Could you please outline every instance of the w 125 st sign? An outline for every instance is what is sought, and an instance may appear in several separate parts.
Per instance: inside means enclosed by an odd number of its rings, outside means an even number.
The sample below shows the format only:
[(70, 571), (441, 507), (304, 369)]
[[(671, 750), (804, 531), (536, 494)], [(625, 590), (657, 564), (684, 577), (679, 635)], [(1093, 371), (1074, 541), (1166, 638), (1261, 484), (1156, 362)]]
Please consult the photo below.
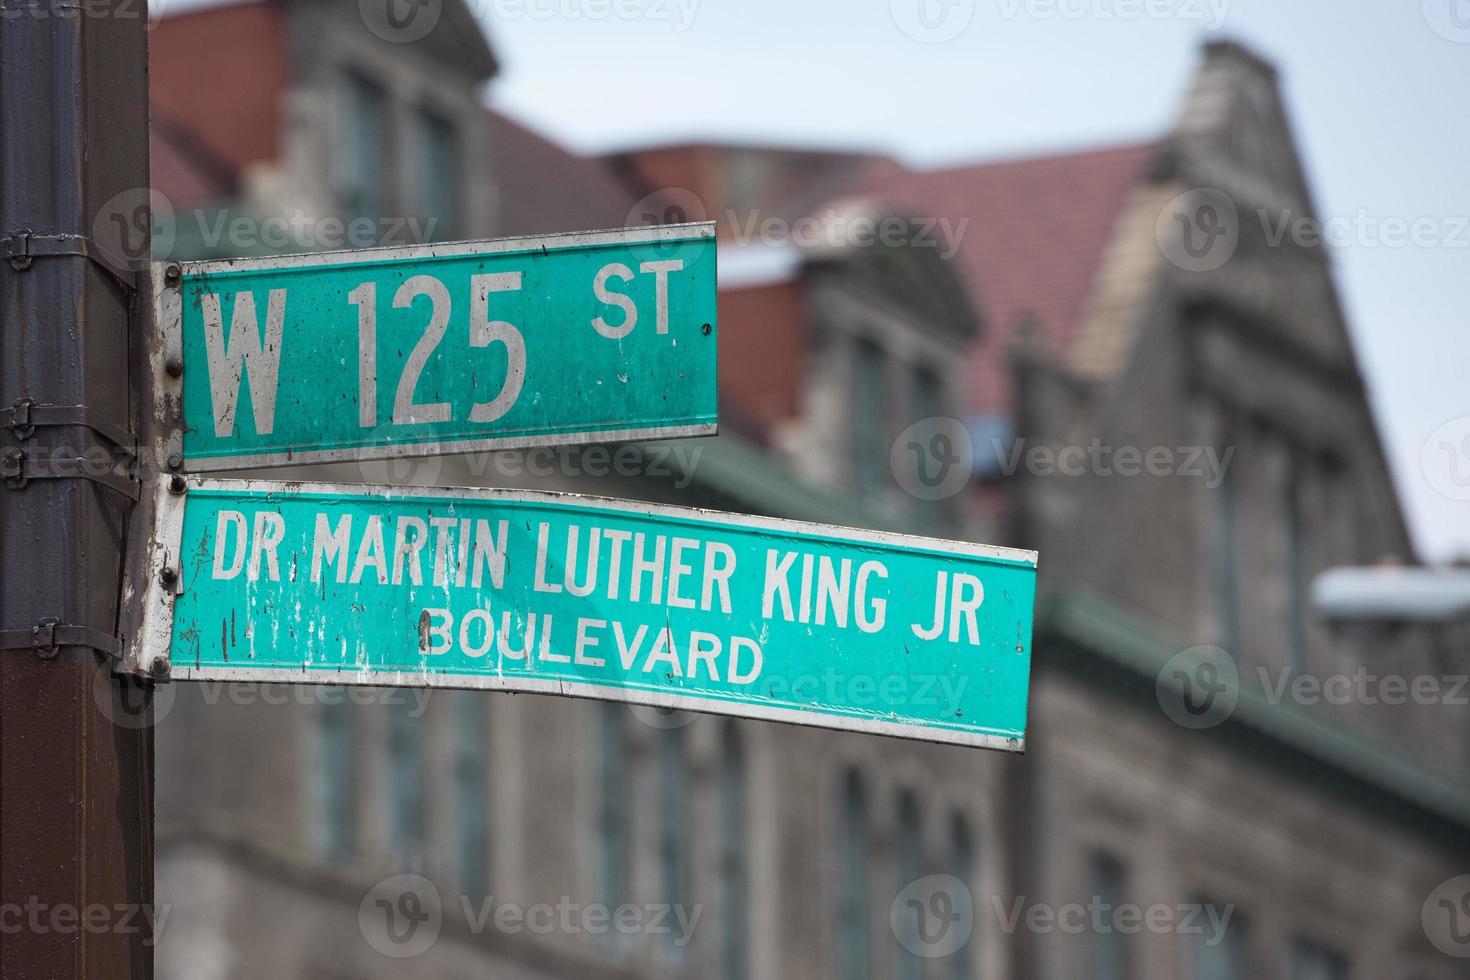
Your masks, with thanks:
[(183, 367), (184, 460), (193, 471), (713, 434), (717, 428), (716, 254), (713, 224), (701, 224), (515, 239), (181, 264), (166, 284), (164, 333), (177, 329)]

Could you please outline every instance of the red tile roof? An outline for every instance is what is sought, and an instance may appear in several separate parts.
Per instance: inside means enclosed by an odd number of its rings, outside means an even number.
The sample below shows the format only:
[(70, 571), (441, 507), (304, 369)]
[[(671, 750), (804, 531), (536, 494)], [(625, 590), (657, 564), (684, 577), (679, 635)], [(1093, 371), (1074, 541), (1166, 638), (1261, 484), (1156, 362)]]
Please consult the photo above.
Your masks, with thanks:
[(492, 168), (498, 191), (497, 234), (510, 236), (624, 227), (638, 222), (632, 214), (636, 199), (599, 159), (579, 156), (496, 110), (487, 110), (491, 144)]
[(1007, 414), (1011, 408), (1007, 352), (1012, 345), (1017, 321), (1028, 314), (1036, 317), (1039, 338), (1053, 351), (1065, 351), (1085, 310), (1099, 264), (1132, 186), (1140, 179), (1159, 147), (1155, 142), (1061, 155), (981, 164), (931, 171), (903, 171), (873, 180), (863, 192), (911, 216), (949, 220), (958, 231), (959, 222), (968, 218), (957, 257), (977, 308), (983, 311), (987, 326), (972, 349), (969, 402), (974, 412)]
[(277, 161), (281, 147), (282, 115), (290, 72), (284, 11), (278, 3), (252, 2), (179, 14), (161, 19), (150, 38), (150, 97), (154, 119), (188, 131), (208, 153), (237, 171), (251, 164)]

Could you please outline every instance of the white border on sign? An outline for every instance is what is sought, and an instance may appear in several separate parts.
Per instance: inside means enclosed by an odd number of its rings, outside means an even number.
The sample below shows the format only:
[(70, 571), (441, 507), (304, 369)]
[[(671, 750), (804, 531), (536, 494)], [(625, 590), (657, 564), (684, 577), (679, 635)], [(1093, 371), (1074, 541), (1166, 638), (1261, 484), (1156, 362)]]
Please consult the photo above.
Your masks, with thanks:
[(203, 277), (222, 274), (362, 264), (375, 264), (397, 261), (498, 255), (531, 252), (561, 251), (620, 244), (631, 245), (716, 238), (716, 223), (703, 222), (506, 238), (289, 254), (283, 255), (178, 262), (183, 277)]
[(537, 434), (449, 441), (389, 443), (355, 448), (211, 457), (189, 457), (187, 464), (190, 471), (201, 473), (225, 472), (239, 469), (266, 468), (325, 463), (368, 461), (565, 446), (594, 445), (605, 443), (633, 443), (661, 439), (718, 436), (718, 423), (624, 429), (589, 429), (571, 433)]

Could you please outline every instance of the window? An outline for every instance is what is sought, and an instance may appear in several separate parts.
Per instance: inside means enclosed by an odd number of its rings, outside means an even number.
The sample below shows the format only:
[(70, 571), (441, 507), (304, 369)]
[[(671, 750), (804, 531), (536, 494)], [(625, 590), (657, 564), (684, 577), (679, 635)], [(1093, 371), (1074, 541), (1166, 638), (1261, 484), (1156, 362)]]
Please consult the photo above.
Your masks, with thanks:
[(458, 170), (457, 142), (453, 125), (447, 119), (429, 110), (419, 112), (419, 141), (420, 163), (418, 176), (421, 216), (425, 223), (422, 230), (423, 240), (446, 240), (456, 236)]
[(425, 761), (423, 755), (421, 720), (414, 715), (414, 699), (402, 698), (388, 703), (389, 817), (388, 828), (390, 845), (401, 854), (415, 860), (421, 856), (424, 820), (424, 783)]
[[(897, 875), (895, 894), (899, 893), (922, 876), (922, 856), (921, 821), (918, 803), (912, 791), (905, 791), (899, 795), (895, 836), (895, 864)], [(899, 920), (903, 933), (896, 947), (895, 977), (899, 980), (922, 980), (924, 962), (914, 951), (920, 949), (918, 913), (916, 909), (914, 915), (901, 914)]]
[(356, 797), (354, 727), (353, 704), (341, 687), (321, 689), (321, 703), (318, 717), (319, 771), (314, 783), (318, 791), (319, 845), (327, 855), (341, 857), (350, 855), (356, 847)]
[(850, 770), (845, 778), (841, 803), (840, 836), (839, 937), (839, 980), (866, 980), (869, 976), (869, 936), (868, 877), (869, 825), (866, 794), (861, 775), (855, 770)]
[(1297, 939), (1293, 945), (1292, 968), (1291, 980), (1348, 980), (1350, 972), (1349, 963), (1344, 956), (1306, 939)]
[[(944, 412), (942, 383), (937, 373), (925, 366), (915, 372), (913, 383), (913, 423), (942, 416)], [(941, 530), (944, 511), (943, 501), (939, 499), (929, 500), (915, 495), (914, 500), (916, 530), (931, 533)], [(935, 451), (942, 451), (940, 446), (929, 446), (925, 452), (912, 454), (913, 463), (919, 469), (917, 486), (928, 486), (932, 475), (926, 470), (936, 464)], [(935, 441), (941, 438), (939, 429), (933, 429)]]
[(1090, 863), (1095, 900), (1100, 909), (1101, 929), (1092, 936), (1092, 953), (1090, 957), (1093, 977), (1097, 980), (1125, 980), (1128, 976), (1127, 951), (1124, 942), (1125, 936), (1116, 926), (1116, 912), (1125, 900), (1127, 874), (1124, 864), (1109, 855), (1095, 855)]
[[(345, 217), (381, 218), (386, 207), (386, 195), (384, 157), (388, 151), (386, 97), (382, 87), (369, 78), (356, 72), (348, 72), (344, 81), (344, 137), (340, 145), (339, 177)], [(376, 242), (353, 242), (358, 245), (370, 245)]]
[(489, 841), (489, 804), (487, 770), (488, 750), (488, 728), (487, 696), (476, 691), (454, 692), (454, 771), (458, 868), (461, 890), (464, 895), (476, 899), (483, 897), (488, 889)]
[(858, 491), (872, 491), (882, 485), (889, 454), (883, 443), (887, 417), (885, 363), (882, 347), (872, 341), (863, 338), (857, 343), (850, 401), (852, 414), (853, 488)]
[(1283, 489), (1283, 507), (1286, 530), (1286, 586), (1285, 593), (1287, 605), (1288, 645), (1292, 666), (1299, 674), (1309, 670), (1308, 651), (1306, 564), (1304, 554), (1304, 516), (1302, 512), (1300, 489), (1297, 480), (1288, 478)]
[[(1250, 928), (1248, 920), (1236, 910), (1232, 910), (1229, 919), (1225, 918), (1227, 908), (1213, 903), (1200, 902), (1206, 913), (1196, 940), (1194, 977), (1198, 980), (1249, 980), (1256, 975), (1250, 968)], [(1215, 934), (1213, 925), (1217, 922), (1226, 922), (1223, 934)]]
[(597, 829), (599, 846), (601, 887), (605, 905), (615, 908), (629, 899), (629, 873), (630, 853), (628, 797), (627, 746), (624, 724), (624, 709), (617, 703), (603, 703), (599, 706), (600, 729), (599, 804)]
[[(963, 814), (956, 813), (951, 816), (949, 832), (951, 856), (951, 874), (969, 890), (973, 901), (978, 901), (975, 891), (975, 852), (970, 826)], [(977, 936), (954, 954), (950, 961), (950, 975), (959, 980), (969, 980), (977, 974), (973, 968), (977, 955), (978, 939), (978, 920), (977, 916)]]
[[(660, 731), (659, 754), (660, 796), (660, 830), (659, 845), (662, 893), (664, 901), (673, 909), (686, 905), (689, 881), (689, 802), (685, 745), (685, 729), (682, 725), (671, 724)], [(672, 942), (681, 937), (672, 930), (665, 934), (670, 941), (669, 951), (676, 953), (683, 950)]]
[(1218, 626), (1217, 643), (1235, 658), (1240, 655), (1239, 603), (1240, 599), (1238, 536), (1238, 486), (1234, 468), (1227, 468), (1222, 472), (1220, 484), (1211, 492), (1215, 510), (1215, 555), (1216, 607)]
[(749, 975), (748, 948), (747, 874), (745, 864), (745, 828), (747, 824), (744, 750), (737, 721), (725, 721), (722, 736), (719, 787), (720, 811), (720, 879), (722, 943), (721, 958), (725, 980), (742, 980)]

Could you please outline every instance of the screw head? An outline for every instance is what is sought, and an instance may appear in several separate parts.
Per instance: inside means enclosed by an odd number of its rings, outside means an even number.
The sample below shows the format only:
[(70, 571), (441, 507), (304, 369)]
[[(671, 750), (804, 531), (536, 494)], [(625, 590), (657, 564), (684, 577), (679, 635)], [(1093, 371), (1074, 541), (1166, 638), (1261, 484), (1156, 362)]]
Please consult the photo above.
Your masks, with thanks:
[(710, 335), (712, 331), (712, 325), (708, 323), (704, 323), (701, 329), (702, 334), (706, 336)]
[(178, 574), (177, 570), (170, 566), (165, 566), (160, 571), (160, 580), (167, 586), (171, 586), (178, 580)]
[(171, 356), (166, 359), (164, 366), (166, 374), (170, 377), (176, 379), (181, 377), (183, 372), (183, 365), (181, 359), (177, 356)]
[(153, 659), (150, 665), (150, 673), (156, 677), (164, 677), (168, 676), (171, 670), (170, 662), (164, 656), (158, 656)]
[(167, 465), (170, 470), (180, 470), (183, 465), (183, 460), (181, 455), (177, 454), (171, 454), (167, 460)]
[[(169, 492), (175, 495), (183, 495), (187, 489), (187, 481), (183, 475), (175, 474), (169, 479)], [(172, 465), (172, 459), (169, 464)]]
[(169, 263), (165, 268), (164, 273), (166, 281), (173, 283), (177, 282), (181, 277), (182, 269), (178, 263)]

